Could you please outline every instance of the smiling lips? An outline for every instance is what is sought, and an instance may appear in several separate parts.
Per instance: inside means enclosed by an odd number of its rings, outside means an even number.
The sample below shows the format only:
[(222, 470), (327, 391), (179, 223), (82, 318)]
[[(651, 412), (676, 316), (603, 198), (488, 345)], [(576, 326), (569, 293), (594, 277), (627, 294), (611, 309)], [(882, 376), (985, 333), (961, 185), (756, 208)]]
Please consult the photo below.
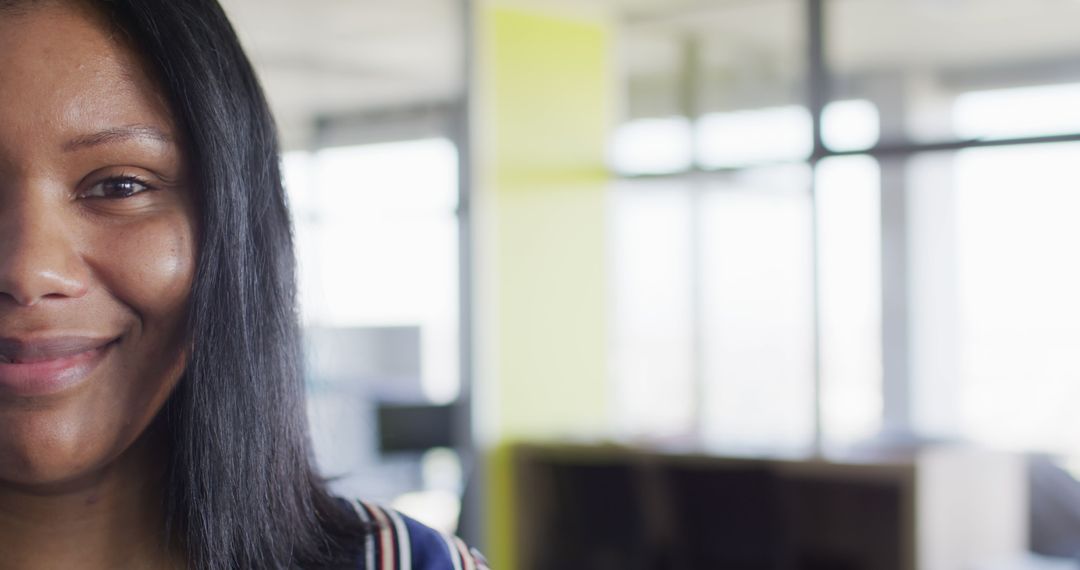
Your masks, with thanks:
[(32, 340), (23, 340), (11, 338), (0, 338), (0, 394), (25, 397), (50, 395), (72, 388), (90, 375), (118, 339), (112, 338), (69, 336)]

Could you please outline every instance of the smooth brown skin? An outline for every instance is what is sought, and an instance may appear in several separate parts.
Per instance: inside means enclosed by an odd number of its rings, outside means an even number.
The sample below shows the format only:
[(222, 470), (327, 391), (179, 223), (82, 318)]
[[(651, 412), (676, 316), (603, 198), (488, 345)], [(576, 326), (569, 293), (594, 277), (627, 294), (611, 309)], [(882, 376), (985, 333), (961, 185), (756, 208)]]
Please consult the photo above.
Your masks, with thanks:
[[(44, 397), (0, 397), (0, 568), (28, 570), (43, 568), (160, 568), (180, 565), (177, 553), (166, 553), (161, 536), (163, 443), (148, 427), (181, 375), (186, 358), (184, 320), (194, 272), (197, 226), (191, 191), (186, 187), (184, 158), (167, 104), (136, 54), (102, 18), (80, 2), (36, 2), (16, 12), (0, 12), (0, 337), (77, 335), (121, 338), (87, 381), (67, 391)], [(119, 176), (140, 178), (148, 189), (122, 198), (123, 183), (106, 182)]]

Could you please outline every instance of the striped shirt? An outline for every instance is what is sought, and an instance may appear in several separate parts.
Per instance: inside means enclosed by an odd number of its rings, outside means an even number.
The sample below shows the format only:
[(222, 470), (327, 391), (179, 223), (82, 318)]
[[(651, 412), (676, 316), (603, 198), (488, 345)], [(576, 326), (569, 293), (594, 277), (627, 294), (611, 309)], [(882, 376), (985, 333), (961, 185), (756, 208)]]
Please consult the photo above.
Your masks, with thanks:
[(352, 505), (359, 517), (373, 529), (366, 537), (363, 552), (357, 568), (361, 570), (490, 570), (485, 559), (474, 549), (470, 549), (459, 538), (446, 536), (426, 526), (395, 511), (364, 501), (356, 500)]

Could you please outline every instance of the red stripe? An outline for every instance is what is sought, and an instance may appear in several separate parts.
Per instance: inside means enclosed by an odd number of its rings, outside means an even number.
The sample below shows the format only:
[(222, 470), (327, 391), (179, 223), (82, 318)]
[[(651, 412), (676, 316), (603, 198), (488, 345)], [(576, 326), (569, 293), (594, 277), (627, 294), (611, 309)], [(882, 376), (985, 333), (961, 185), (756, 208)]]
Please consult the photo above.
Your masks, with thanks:
[(361, 502), (376, 522), (379, 530), (377, 565), (380, 570), (397, 570), (397, 560), (396, 539), (393, 524), (383, 510), (376, 506)]

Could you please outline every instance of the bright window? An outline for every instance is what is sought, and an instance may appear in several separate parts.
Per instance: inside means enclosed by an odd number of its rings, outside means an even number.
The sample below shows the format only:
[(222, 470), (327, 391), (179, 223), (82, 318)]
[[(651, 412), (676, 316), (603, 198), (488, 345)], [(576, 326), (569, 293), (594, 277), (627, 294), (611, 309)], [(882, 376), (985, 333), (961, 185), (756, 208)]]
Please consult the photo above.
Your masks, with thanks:
[(811, 115), (804, 106), (785, 106), (779, 107), (707, 114), (702, 117), (697, 124), (697, 150), (699, 163), (706, 168), (733, 168), (765, 163), (804, 160), (810, 156), (813, 144)]
[(612, 349), (611, 361), (618, 432), (623, 436), (634, 439), (676, 439), (692, 436), (694, 432), (694, 343), (692, 231), (694, 214), (691, 190), (684, 182), (634, 181), (620, 183), (613, 204), (611, 219), (612, 295)]
[(807, 449), (813, 440), (813, 355), (811, 218), (806, 169), (799, 166), (761, 172), (749, 171), (732, 181), (711, 186), (701, 202), (701, 286), (704, 293), (702, 358), (703, 370), (703, 439), (716, 449)]
[[(294, 218), (302, 316), (307, 343), (308, 403), (314, 452), (321, 471), (334, 479), (333, 488), (341, 496), (365, 496), (388, 504), (404, 494), (431, 487), (422, 476), (418, 457), (383, 457), (378, 448), (375, 407), (377, 402), (422, 403), (450, 403), (459, 393), (458, 180), (456, 148), (448, 139), (433, 139), (324, 149), (311, 153), (290, 153), (283, 158), (283, 171)], [(454, 509), (438, 510), (449, 517)]]
[(880, 168), (876, 160), (869, 156), (831, 157), (820, 162), (815, 175), (819, 217), (818, 232), (821, 327), (822, 423), (826, 443), (832, 445), (849, 444), (875, 436), (882, 425), (881, 240)]
[(1080, 448), (1080, 416), (1075, 409), (1080, 399), (1080, 280), (1080, 259), (1075, 252), (1080, 240), (1080, 166), (1077, 161), (1080, 145), (1064, 144), (960, 152), (956, 160), (956, 187), (957, 283), (961, 430), (965, 435), (996, 445), (1077, 452)]
[(611, 167), (614, 171), (624, 175), (661, 174), (684, 171), (692, 167), (693, 153), (693, 134), (690, 121), (682, 117), (642, 119), (629, 122), (621, 126), (613, 137), (610, 152)]
[(432, 401), (449, 402), (458, 394), (458, 283), (457, 156), (453, 144), (444, 138), (416, 141), (324, 149), (312, 155), (292, 155), (285, 158), (286, 176), (292, 190), (300, 269), (300, 291), (305, 325), (319, 327), (374, 327), (419, 326), (423, 393)]

